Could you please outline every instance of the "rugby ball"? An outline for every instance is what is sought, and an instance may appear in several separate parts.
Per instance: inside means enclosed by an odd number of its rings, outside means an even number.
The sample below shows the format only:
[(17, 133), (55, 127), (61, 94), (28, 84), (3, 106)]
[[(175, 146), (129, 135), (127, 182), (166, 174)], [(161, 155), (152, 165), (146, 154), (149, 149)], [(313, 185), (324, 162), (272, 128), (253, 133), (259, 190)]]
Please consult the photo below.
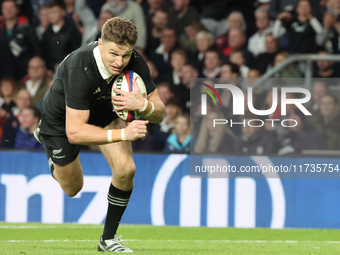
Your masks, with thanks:
[[(143, 98), (147, 98), (147, 93), (145, 85), (143, 81), (140, 76), (136, 73), (127, 69), (120, 74), (114, 82), (112, 88), (111, 95), (114, 96), (123, 96), (120, 94), (115, 92), (114, 89), (116, 88), (126, 92), (129, 92), (133, 91), (133, 84), (132, 80), (136, 78), (138, 79), (136, 81), (138, 86), (143, 97)], [(113, 104), (113, 107), (115, 111), (119, 118), (123, 120), (123, 121), (130, 122), (134, 120), (138, 120), (141, 116), (141, 114), (138, 114), (138, 111), (121, 110), (117, 111), (116, 109), (120, 106)]]

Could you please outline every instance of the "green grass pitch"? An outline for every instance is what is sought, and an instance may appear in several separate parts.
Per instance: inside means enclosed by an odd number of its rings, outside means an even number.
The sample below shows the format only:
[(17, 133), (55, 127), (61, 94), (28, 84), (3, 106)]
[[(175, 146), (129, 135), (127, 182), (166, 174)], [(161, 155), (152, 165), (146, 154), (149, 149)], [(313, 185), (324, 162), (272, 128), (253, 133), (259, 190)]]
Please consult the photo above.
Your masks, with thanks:
[[(207, 254), (211, 255), (220, 254), (305, 254), (340, 254), (340, 230), (288, 229), (279, 230), (259, 228), (251, 229), (219, 228), (189, 228), (168, 226), (164, 227), (137, 225), (121, 225), (118, 234), (123, 236), (123, 240), (127, 242), (126, 246), (133, 249), (136, 254), (155, 254), (159, 255), (166, 254)], [(96, 249), (99, 238), (102, 232), (103, 225), (87, 225), (65, 224), (56, 225), (35, 223), (19, 224), (0, 223), (0, 254), (17, 255), (23, 254), (46, 255), (51, 254), (55, 255), (64, 254), (76, 255), (81, 254), (100, 254)]]

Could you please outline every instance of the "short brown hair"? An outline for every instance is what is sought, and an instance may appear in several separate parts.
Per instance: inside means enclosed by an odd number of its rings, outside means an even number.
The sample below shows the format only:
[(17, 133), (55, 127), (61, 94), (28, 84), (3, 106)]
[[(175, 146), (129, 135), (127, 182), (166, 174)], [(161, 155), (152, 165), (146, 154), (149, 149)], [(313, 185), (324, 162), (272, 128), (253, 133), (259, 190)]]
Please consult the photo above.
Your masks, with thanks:
[(134, 46), (137, 40), (138, 35), (137, 33), (137, 29), (133, 22), (130, 20), (124, 17), (113, 17), (115, 18), (108, 19), (105, 23), (102, 28), (102, 33), (101, 38), (104, 42), (106, 41), (113, 42), (119, 45), (127, 45)]
[(175, 56), (173, 55), (178, 55), (186, 59), (187, 57), (187, 55), (185, 51), (181, 49), (176, 49), (178, 50), (174, 50), (171, 54), (171, 57)]

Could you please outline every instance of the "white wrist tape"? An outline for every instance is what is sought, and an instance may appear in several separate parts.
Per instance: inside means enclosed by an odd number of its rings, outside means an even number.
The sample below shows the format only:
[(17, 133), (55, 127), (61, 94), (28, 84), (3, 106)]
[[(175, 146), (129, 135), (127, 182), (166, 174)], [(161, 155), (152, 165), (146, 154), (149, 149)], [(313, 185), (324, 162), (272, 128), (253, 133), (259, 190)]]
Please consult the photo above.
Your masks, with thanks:
[(113, 142), (112, 137), (112, 130), (108, 130), (107, 133), (107, 139), (108, 143), (112, 143)]
[(144, 117), (148, 117), (154, 112), (155, 108), (154, 104), (152, 103), (154, 102), (151, 102), (152, 108), (148, 114), (144, 115)]
[(125, 130), (123, 129), (121, 129), (121, 141), (126, 141), (125, 132)]
[(137, 112), (141, 112), (140, 113), (146, 110), (146, 109), (148, 105), (148, 100), (147, 99), (143, 99), (145, 100), (144, 106)]

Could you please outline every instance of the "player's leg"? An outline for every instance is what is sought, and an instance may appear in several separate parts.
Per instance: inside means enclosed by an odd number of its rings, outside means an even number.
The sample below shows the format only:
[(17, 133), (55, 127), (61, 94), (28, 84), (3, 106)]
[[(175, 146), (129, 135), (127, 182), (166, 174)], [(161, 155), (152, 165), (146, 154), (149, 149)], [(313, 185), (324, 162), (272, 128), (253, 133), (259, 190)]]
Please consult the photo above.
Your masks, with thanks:
[(39, 134), (35, 135), (39, 135), (39, 139), (44, 146), (46, 154), (48, 159), (49, 165), (52, 175), (59, 183), (61, 187), (66, 194), (71, 197), (75, 196), (81, 189), (83, 185), (83, 174), (79, 156), (79, 145), (70, 144), (66, 136), (50, 136)]
[(79, 154), (76, 159), (72, 162), (66, 165), (58, 165), (54, 163), (53, 162), (54, 170), (52, 174), (54, 178), (58, 181), (61, 187), (66, 194), (71, 197), (75, 196), (82, 188), (83, 186), (83, 175), (82, 168), (80, 163), (80, 159)]
[[(121, 142), (99, 146), (109, 165), (112, 171), (112, 181), (109, 189), (108, 198), (108, 209), (102, 238), (97, 250), (104, 250), (105, 240), (110, 240), (106, 243), (111, 245), (113, 249), (117, 248), (117, 251), (122, 251), (127, 250), (124, 252), (133, 252), (120, 244), (119, 239), (117, 243), (109, 241), (112, 239), (116, 240), (116, 232), (123, 214), (127, 206), (132, 192), (133, 184), (133, 180), (135, 173), (135, 164), (132, 157), (132, 149), (131, 142), (125, 141), (127, 142)], [(105, 128), (112, 129), (117, 129), (126, 127), (126, 123), (119, 119), (117, 119)]]

